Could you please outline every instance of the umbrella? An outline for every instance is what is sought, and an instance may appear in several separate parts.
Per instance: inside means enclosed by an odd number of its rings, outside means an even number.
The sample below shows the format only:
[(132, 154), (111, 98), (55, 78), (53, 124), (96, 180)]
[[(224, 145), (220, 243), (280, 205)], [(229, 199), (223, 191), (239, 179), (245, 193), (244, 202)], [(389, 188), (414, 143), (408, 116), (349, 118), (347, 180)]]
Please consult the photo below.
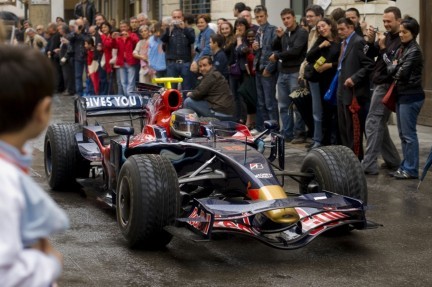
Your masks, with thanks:
[[(15, 25), (18, 23), (19, 19), (19, 18), (15, 13), (8, 11), (3, 10), (1, 11), (0, 12), (0, 19), (1, 19), (7, 22), (10, 21)], [(2, 9), (2, 6), (0, 6), (0, 9)]]
[(432, 163), (432, 148), (431, 146), (431, 150), (428, 157), (426, 161), (426, 163), (423, 169), (422, 175), (421, 175), (419, 184), (418, 185), (417, 189), (419, 189), (419, 188), (427, 173), (429, 168), (431, 167)]
[(353, 135), (354, 143), (353, 150), (357, 157), (360, 155), (361, 134), (360, 121), (358, 113), (360, 109), (357, 99), (354, 95), (353, 97), (352, 102), (348, 109), (352, 112), (353, 130)]

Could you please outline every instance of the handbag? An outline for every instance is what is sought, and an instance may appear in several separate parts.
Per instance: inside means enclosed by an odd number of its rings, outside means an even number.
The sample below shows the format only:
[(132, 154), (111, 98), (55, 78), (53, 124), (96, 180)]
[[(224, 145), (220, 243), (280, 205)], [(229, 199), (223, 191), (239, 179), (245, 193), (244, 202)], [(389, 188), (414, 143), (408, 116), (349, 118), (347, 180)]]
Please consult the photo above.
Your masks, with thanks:
[(308, 80), (309, 81), (313, 81), (313, 82), (317, 81), (317, 78), (315, 74), (316, 73), (314, 68), (314, 64), (310, 63), (307, 63), (304, 69), (304, 79)]
[(229, 74), (232, 76), (236, 77), (240, 77), (242, 75), (240, 67), (238, 63), (239, 62), (235, 62), (235, 63), (230, 65), (229, 68)]
[(396, 84), (396, 81), (394, 81), (390, 86), (388, 90), (384, 96), (382, 100), (382, 102), (387, 108), (393, 112), (397, 111), (396, 110), (396, 95), (394, 92), (394, 88)]
[(332, 105), (336, 105), (337, 101), (336, 98), (337, 98), (336, 96), (338, 85), (339, 71), (337, 71), (327, 91), (324, 96), (324, 100), (332, 104)]

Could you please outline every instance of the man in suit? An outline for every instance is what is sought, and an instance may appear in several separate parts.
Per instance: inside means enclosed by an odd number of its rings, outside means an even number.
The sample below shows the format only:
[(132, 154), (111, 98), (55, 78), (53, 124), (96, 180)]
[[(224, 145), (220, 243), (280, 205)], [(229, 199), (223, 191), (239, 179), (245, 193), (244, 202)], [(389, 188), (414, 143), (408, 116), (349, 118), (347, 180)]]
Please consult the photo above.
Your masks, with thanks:
[[(369, 108), (370, 98), (370, 86), (369, 75), (372, 71), (375, 63), (365, 53), (365, 42), (363, 38), (355, 33), (355, 24), (349, 19), (343, 18), (338, 21), (337, 29), (342, 42), (341, 53), (338, 66), (339, 76), (337, 95), (339, 130), (342, 144), (352, 149), (361, 160), (363, 157), (362, 140), (367, 112)], [(353, 115), (359, 119), (359, 123), (353, 122)], [(355, 135), (360, 138), (355, 147)]]

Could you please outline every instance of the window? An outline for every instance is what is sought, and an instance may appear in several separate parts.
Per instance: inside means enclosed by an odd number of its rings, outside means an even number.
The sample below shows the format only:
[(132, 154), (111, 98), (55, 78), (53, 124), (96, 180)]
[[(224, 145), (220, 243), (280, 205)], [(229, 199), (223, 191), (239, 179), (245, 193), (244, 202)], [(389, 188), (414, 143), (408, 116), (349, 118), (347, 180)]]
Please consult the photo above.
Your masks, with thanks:
[(209, 14), (211, 10), (211, 0), (181, 0), (180, 2), (183, 13), (188, 14), (198, 15), (201, 14)]
[(313, 1), (305, 0), (299, 1), (291, 0), (291, 4), (290, 6), (295, 12), (297, 20), (300, 20), (303, 15), (304, 17), (305, 13), (305, 9), (311, 4), (312, 4)]

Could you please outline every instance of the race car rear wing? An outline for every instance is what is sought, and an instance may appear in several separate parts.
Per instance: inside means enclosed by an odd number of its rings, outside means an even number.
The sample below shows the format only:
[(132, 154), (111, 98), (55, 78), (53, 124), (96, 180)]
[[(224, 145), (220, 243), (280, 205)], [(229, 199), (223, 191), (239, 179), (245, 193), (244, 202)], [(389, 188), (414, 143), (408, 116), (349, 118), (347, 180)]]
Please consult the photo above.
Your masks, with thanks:
[(136, 94), (127, 96), (119, 95), (91, 96), (86, 96), (80, 97), (75, 100), (75, 122), (85, 125), (87, 124), (87, 117), (113, 116), (116, 115), (138, 116), (145, 117), (146, 115), (145, 107), (150, 99), (150, 95), (145, 95), (138, 93)]

